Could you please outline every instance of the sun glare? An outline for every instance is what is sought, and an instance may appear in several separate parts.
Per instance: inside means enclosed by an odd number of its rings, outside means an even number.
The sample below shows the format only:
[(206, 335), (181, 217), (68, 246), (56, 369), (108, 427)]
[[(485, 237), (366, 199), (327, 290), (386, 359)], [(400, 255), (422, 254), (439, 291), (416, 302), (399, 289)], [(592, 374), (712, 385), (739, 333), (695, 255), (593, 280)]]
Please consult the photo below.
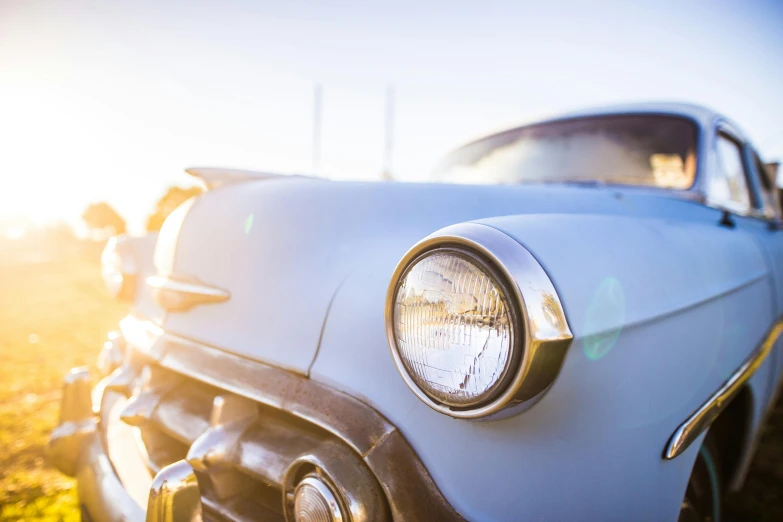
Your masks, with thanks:
[(6, 239), (13, 240), (18, 240), (24, 237), (27, 231), (27, 229), (21, 226), (15, 225), (9, 225), (4, 228), (3, 233)]

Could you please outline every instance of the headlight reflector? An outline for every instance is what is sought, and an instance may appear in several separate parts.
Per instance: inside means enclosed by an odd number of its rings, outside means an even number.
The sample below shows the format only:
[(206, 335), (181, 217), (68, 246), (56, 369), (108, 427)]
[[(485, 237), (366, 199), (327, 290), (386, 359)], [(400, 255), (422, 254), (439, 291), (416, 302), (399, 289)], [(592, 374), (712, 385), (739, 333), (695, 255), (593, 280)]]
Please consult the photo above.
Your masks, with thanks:
[(470, 408), (490, 400), (503, 390), (520, 356), (515, 339), (521, 333), (515, 331), (514, 305), (498, 273), (481, 258), (465, 250), (445, 247), (427, 251), (410, 264), (398, 281), (393, 304), (393, 332), (397, 350), (405, 371), (419, 389), (435, 402), (454, 408)]

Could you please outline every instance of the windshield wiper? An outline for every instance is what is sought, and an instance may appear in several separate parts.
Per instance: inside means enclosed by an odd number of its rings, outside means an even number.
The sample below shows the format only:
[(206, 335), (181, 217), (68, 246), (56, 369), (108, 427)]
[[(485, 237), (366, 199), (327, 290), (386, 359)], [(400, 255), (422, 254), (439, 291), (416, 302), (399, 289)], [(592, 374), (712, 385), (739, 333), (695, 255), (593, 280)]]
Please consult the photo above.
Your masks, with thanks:
[(579, 179), (564, 179), (566, 180), (553, 181), (553, 183), (560, 183), (572, 185), (586, 186), (599, 187), (605, 186), (607, 184), (601, 180)]

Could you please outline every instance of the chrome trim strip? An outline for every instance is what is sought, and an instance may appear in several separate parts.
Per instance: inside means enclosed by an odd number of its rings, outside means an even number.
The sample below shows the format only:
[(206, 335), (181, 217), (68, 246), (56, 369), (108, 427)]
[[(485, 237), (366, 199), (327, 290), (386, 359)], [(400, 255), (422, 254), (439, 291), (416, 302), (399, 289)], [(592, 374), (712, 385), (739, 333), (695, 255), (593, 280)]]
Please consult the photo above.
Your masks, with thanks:
[[(343, 394), (300, 375), (245, 358), (162, 331), (147, 321), (132, 316), (128, 316), (121, 321), (121, 328), (127, 339), (147, 340), (147, 345), (132, 344), (129, 340), (129, 348), (144, 353), (156, 361), (158, 365), (196, 380), (274, 408), (283, 410), (324, 429), (344, 441), (361, 455), (366, 454), (395, 429), (384, 417), (353, 397)], [(362, 411), (361, 418), (345, 415), (346, 411)], [(149, 329), (160, 335), (143, 335), (137, 331)]]
[(762, 364), (783, 331), (783, 316), (773, 325), (759, 346), (731, 377), (698, 409), (684, 422), (675, 430), (665, 448), (663, 458), (667, 460), (671, 460), (680, 455), (699, 437), (726, 408), (732, 399)]
[(198, 304), (214, 303), (226, 301), (230, 298), (230, 293), (226, 290), (205, 284), (193, 278), (187, 279), (182, 277), (155, 275), (147, 278), (146, 283), (153, 291), (154, 297), (160, 306), (169, 311), (184, 311)]
[(151, 276), (146, 279), (147, 285), (154, 289), (162, 289), (182, 293), (214, 298), (218, 298), (223, 300), (227, 299), (230, 295), (228, 291), (201, 283), (195, 281), (189, 282), (167, 276)]
[[(391, 353), (399, 372), (406, 384), (420, 400), (436, 411), (457, 418), (478, 419), (511, 415), (528, 408), (539, 400), (557, 377), (568, 347), (573, 337), (557, 292), (551, 280), (543, 268), (529, 251), (513, 238), (501, 231), (481, 223), (464, 223), (445, 228), (418, 242), (401, 259), (392, 276), (386, 297), (385, 312), (387, 338)], [(397, 348), (393, 325), (394, 302), (399, 280), (413, 261), (425, 252), (442, 247), (452, 247), (480, 255), (496, 268), (509, 284), (510, 298), (514, 300), (520, 317), (517, 322), (522, 324), (521, 340), (516, 343), (522, 352), (517, 368), (509, 369), (514, 374), (508, 385), (489, 403), (472, 408), (458, 409), (434, 401), (419, 388), (407, 373)]]
[(276, 173), (234, 169), (218, 167), (190, 167), (184, 170), (188, 174), (198, 179), (203, 183), (207, 190), (213, 190), (222, 186), (237, 183), (284, 178), (290, 178), (307, 177), (302, 175)]

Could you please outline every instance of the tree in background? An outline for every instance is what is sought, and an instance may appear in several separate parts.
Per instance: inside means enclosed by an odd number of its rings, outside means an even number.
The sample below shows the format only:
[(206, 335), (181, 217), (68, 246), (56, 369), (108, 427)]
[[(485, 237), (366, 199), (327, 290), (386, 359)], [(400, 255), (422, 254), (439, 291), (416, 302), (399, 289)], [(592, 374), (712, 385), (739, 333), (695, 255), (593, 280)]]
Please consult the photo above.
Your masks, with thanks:
[(167, 191), (160, 199), (157, 203), (155, 210), (149, 217), (147, 221), (146, 227), (148, 231), (155, 231), (160, 230), (166, 218), (181, 204), (187, 200), (202, 193), (203, 189), (198, 186), (183, 187), (177, 186), (172, 186)]
[(87, 226), (93, 231), (100, 232), (104, 235), (117, 235), (125, 233), (126, 229), (126, 225), (124, 220), (107, 202), (101, 202), (90, 204), (83, 213), (82, 218)]

